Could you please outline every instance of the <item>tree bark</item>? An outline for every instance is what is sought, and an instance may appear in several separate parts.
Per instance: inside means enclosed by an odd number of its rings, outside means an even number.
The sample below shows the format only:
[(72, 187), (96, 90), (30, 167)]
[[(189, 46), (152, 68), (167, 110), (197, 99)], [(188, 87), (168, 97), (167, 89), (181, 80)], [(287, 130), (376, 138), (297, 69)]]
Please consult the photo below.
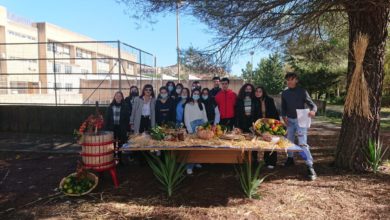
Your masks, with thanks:
[(389, 5), (381, 4), (375, 5), (370, 1), (362, 1), (355, 1), (353, 4), (345, 6), (348, 12), (349, 24), (349, 49), (348, 62), (347, 85), (347, 91), (350, 84), (352, 75), (355, 65), (353, 54), (353, 44), (359, 33), (366, 34), (369, 36), (369, 44), (365, 56), (363, 66), (365, 78), (367, 82), (370, 94), (369, 99), (373, 119), (369, 120), (353, 114), (350, 116), (344, 114), (336, 152), (335, 163), (337, 167), (359, 171), (365, 170), (365, 155), (364, 151), (367, 147), (369, 139), (377, 140), (379, 136), (380, 124), (380, 116), (381, 102), (384, 74), (384, 63), (385, 47), (387, 35), (387, 25), (389, 17)]

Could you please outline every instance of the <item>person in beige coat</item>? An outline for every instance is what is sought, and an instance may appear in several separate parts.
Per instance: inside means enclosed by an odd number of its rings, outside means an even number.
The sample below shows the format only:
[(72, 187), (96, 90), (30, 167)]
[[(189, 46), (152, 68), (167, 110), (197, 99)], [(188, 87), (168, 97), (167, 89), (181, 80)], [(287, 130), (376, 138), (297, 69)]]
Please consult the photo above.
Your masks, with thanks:
[(140, 97), (135, 98), (130, 119), (130, 124), (133, 129), (135, 134), (144, 133), (142, 132), (148, 131), (155, 126), (155, 105), (156, 101), (155, 96), (152, 85), (146, 84), (143, 88), (142, 93)]

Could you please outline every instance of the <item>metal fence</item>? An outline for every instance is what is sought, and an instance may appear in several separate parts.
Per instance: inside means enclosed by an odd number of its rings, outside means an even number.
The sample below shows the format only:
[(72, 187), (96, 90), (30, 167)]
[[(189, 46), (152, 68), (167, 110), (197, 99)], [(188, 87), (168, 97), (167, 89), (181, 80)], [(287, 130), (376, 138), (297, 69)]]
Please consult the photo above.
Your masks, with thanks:
[(120, 41), (78, 41), (60, 42), (51, 41), (47, 42), (15, 43), (0, 43), (0, 104), (50, 105), (91, 105), (98, 101), (103, 105), (111, 102), (115, 91), (123, 91), (127, 96), (130, 86), (135, 85), (140, 88), (147, 83), (152, 84), (157, 88), (156, 57), (150, 53)]

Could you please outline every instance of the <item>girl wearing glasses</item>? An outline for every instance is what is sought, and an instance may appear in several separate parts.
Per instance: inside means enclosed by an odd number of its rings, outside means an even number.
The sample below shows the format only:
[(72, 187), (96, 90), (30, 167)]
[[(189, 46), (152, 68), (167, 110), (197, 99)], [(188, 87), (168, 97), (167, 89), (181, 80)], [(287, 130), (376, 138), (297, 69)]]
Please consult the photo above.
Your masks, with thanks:
[(136, 98), (134, 102), (130, 119), (130, 123), (133, 129), (135, 134), (142, 133), (151, 129), (149, 128), (155, 127), (155, 103), (156, 105), (155, 95), (153, 90), (153, 86), (147, 83), (143, 88), (141, 96)]

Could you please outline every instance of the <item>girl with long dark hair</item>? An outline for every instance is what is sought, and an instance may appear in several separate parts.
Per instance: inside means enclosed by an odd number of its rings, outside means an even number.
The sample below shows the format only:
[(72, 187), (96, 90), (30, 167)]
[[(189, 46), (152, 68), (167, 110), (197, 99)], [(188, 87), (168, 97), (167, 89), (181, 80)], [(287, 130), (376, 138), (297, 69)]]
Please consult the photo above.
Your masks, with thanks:
[(176, 125), (180, 126), (181, 125), (183, 124), (184, 126), (184, 111), (185, 105), (188, 101), (190, 98), (190, 92), (188, 88), (183, 88), (181, 91), (180, 95), (177, 100), (176, 105)]
[[(194, 89), (196, 90), (193, 90), (191, 98), (188, 100), (186, 106), (185, 104), (184, 116), (184, 120), (186, 127), (187, 131), (191, 134), (196, 132), (196, 127), (200, 126), (208, 121), (207, 116), (206, 110), (204, 104), (200, 102), (200, 95), (201, 93), (199, 89)], [(201, 164), (187, 164), (187, 174), (190, 174), (189, 175), (193, 173), (193, 167), (196, 166), (197, 168), (201, 168)]]
[(121, 165), (121, 153), (117, 151), (123, 144), (127, 142), (127, 131), (129, 123), (129, 108), (125, 102), (122, 91), (116, 92), (112, 101), (106, 111), (105, 118), (104, 123), (105, 121), (105, 130), (114, 132), (114, 136), (115, 154), (117, 160)]
[(220, 120), (220, 115), (218, 107), (214, 99), (210, 94), (210, 90), (207, 88), (203, 88), (202, 91), (201, 102), (205, 105), (207, 116), (209, 122), (214, 125), (219, 124)]
[[(280, 120), (279, 114), (276, 108), (275, 103), (272, 97), (268, 96), (268, 95), (264, 87), (257, 87), (255, 91), (255, 95), (256, 99), (259, 104), (259, 108), (260, 116), (259, 118), (269, 118), (273, 119)], [(277, 152), (275, 151), (271, 153), (270, 151), (266, 151), (265, 153), (264, 151), (264, 158), (265, 164), (269, 169), (273, 169), (276, 165), (277, 159)]]
[(164, 86), (159, 89), (159, 96), (156, 102), (156, 124), (159, 125), (168, 124), (170, 123), (175, 124), (175, 101), (170, 97), (168, 93), (168, 89)]
[(243, 132), (250, 132), (249, 128), (252, 127), (252, 123), (256, 121), (260, 116), (259, 108), (259, 104), (255, 97), (255, 90), (253, 85), (248, 83), (242, 86), (239, 92), (237, 99), (236, 108), (235, 113), (236, 111), (236, 127), (240, 128)]

